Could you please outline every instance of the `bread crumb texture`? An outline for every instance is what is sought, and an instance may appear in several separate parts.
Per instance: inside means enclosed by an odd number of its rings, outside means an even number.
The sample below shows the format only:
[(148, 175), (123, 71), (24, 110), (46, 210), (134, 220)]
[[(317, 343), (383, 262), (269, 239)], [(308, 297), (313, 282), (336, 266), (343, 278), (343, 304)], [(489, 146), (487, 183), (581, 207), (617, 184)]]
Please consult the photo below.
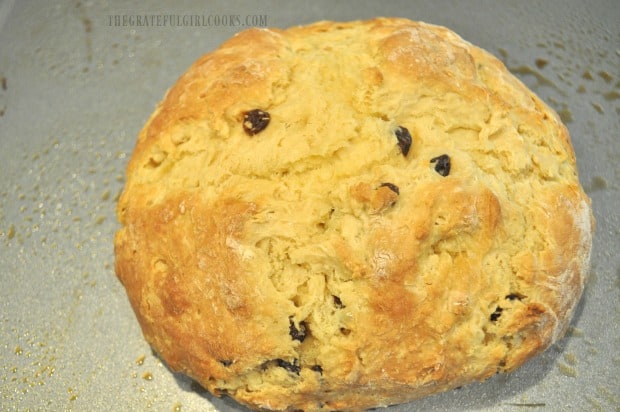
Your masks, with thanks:
[(148, 342), (173, 370), (186, 373), (215, 395), (228, 395), (251, 408), (278, 410), (356, 410), (405, 402), (513, 370), (563, 336), (587, 279), (594, 222), (590, 202), (580, 186), (569, 134), (555, 113), (503, 67), (500, 61), (445, 28), (403, 19), (380, 18), (347, 23), (323, 22), (286, 29), (251, 29), (241, 32), (191, 66), (170, 89), (141, 132), (127, 170), (127, 182), (117, 208), (122, 227), (115, 237), (116, 268)]

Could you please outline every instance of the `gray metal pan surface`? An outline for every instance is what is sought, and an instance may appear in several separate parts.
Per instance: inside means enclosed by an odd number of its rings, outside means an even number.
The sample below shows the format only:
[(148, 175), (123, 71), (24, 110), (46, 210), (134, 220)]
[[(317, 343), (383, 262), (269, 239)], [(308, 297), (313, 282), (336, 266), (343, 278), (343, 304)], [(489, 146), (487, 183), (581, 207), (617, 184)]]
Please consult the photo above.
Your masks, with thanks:
[[(67, 410), (240, 411), (245, 410), (231, 400), (211, 397), (185, 377), (173, 373), (152, 353), (144, 340), (121, 285), (114, 276), (112, 238), (118, 224), (113, 210), (123, 183), (124, 169), (140, 129), (167, 89), (192, 62), (247, 25), (285, 27), (323, 19), (348, 20), (378, 16), (400, 16), (448, 26), (466, 39), (498, 55), (514, 73), (561, 114), (571, 132), (582, 182), (592, 199), (597, 223), (590, 280), (567, 337), (514, 373), (403, 405), (390, 407), (388, 411), (511, 411), (620, 410), (620, 321), (620, 135), (620, 31), (620, 8), (614, 0), (521, 2), (472, 0), (468, 1), (338, 1), (316, 0), (312, 2), (188, 1), (181, 4), (166, 2), (63, 0), (52, 2), (3, 0), (0, 9), (0, 410)], [(200, 16), (200, 24), (178, 23), (187, 15)]]

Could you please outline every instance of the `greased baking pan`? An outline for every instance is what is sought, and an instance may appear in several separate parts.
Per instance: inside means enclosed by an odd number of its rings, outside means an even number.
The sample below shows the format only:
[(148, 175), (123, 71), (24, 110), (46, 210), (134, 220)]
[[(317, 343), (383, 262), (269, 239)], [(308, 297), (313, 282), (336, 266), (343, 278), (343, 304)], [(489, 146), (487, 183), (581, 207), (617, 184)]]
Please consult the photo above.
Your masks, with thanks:
[(620, 98), (620, 9), (614, 0), (588, 2), (553, 0), (543, 2), (433, 1), (319, 1), (300, 3), (234, 1), (188, 2), (178, 6), (169, 2), (69, 1), (46, 2), (1, 0), (0, 6), (0, 410), (66, 410), (243, 411), (242, 407), (228, 399), (213, 398), (187, 378), (169, 371), (145, 343), (124, 291), (114, 274), (112, 239), (118, 224), (113, 210), (123, 183), (124, 169), (140, 129), (165, 92), (193, 61), (248, 25), (284, 27), (325, 19), (349, 20), (379, 16), (398, 16), (448, 26), (467, 40), (494, 53), (533, 90), (560, 113), (571, 133), (582, 183), (592, 199), (597, 225), (593, 248), (590, 280), (566, 337), (515, 372), (404, 405), (389, 407), (387, 411), (509, 411), (620, 410), (620, 321), (620, 191)]

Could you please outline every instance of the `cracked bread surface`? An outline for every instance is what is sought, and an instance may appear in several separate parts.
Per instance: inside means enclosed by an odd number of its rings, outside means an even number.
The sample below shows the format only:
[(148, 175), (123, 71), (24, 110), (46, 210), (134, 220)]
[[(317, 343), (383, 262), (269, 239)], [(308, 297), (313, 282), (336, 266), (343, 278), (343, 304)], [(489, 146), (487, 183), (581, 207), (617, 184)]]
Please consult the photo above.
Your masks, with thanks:
[(185, 373), (217, 396), (225, 394), (252, 408), (276, 410), (358, 410), (404, 402), (511, 371), (563, 336), (587, 280), (594, 223), (590, 202), (580, 185), (568, 131), (555, 112), (505, 69), (500, 61), (443, 27), (397, 18), (379, 18), (367, 21), (323, 22), (286, 29), (249, 29), (238, 34), (194, 63), (167, 93), (139, 135), (117, 210), (122, 227), (115, 236), (115, 267), (148, 342), (171, 369)]

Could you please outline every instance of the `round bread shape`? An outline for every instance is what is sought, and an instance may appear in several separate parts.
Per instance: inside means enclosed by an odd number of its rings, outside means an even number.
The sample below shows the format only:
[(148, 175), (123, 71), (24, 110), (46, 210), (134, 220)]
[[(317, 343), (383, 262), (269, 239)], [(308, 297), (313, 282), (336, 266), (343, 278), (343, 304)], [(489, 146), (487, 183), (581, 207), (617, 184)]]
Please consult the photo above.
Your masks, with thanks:
[(562, 337), (584, 288), (588, 271), (594, 222), (590, 202), (580, 186), (570, 136), (556, 113), (509, 73), (500, 61), (443, 27), (402, 19), (379, 18), (367, 21), (319, 23), (282, 30), (252, 29), (241, 32), (193, 64), (168, 92), (140, 134), (128, 166), (126, 186), (117, 206), (122, 227), (115, 237), (116, 273), (126, 290), (147, 341), (172, 370), (184, 372), (217, 396), (225, 394), (252, 408), (274, 410), (357, 410), (404, 402), (511, 371)]

